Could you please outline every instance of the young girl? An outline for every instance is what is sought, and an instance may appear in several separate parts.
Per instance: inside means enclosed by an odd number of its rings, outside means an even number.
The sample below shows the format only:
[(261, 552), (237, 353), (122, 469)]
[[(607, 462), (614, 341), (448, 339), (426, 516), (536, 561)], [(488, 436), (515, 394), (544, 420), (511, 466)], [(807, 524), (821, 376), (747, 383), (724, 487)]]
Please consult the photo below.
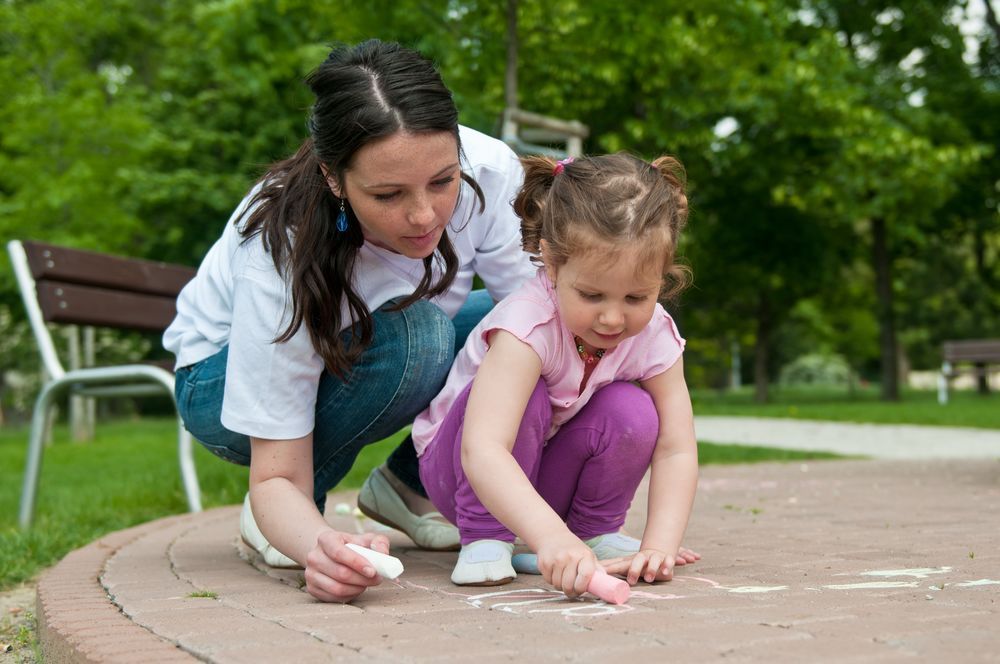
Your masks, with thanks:
[[(451, 370), (444, 389), (414, 423), (413, 432), (423, 482), (435, 506), (460, 529), (462, 549), (451, 579), (458, 585), (497, 585), (515, 578), (511, 556), (516, 535), (538, 554), (538, 568), (548, 582), (572, 597), (585, 591), (600, 559), (619, 558), (604, 564), (609, 571), (626, 575), (628, 582), (670, 580), (675, 565), (694, 562), (700, 555), (680, 547), (695, 494), (698, 466), (692, 412), (681, 359), (684, 341), (657, 298), (676, 295), (686, 285), (687, 271), (673, 261), (678, 238), (688, 216), (681, 164), (667, 156), (650, 164), (625, 153), (556, 162), (544, 157), (524, 158), (525, 180), (513, 207), (522, 220), (523, 247), (541, 267), (535, 277), (498, 305), (475, 327)], [(647, 469), (651, 469), (647, 525), (640, 542), (619, 533), (635, 492)]]

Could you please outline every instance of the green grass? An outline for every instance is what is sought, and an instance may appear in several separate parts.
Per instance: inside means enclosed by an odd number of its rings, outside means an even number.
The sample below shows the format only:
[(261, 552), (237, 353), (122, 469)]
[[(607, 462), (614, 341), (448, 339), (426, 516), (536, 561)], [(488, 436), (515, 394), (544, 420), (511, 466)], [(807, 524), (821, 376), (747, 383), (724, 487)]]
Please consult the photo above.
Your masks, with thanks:
[(880, 400), (877, 388), (858, 388), (853, 394), (831, 389), (773, 389), (771, 395), (772, 403), (760, 404), (754, 403), (752, 389), (745, 388), (735, 391), (718, 392), (709, 390), (692, 390), (692, 401), (696, 415), (723, 415), (792, 418), (856, 422), (1000, 428), (1000, 393), (995, 392), (985, 396), (966, 391), (951, 391), (948, 405), (938, 405), (936, 391), (904, 391), (899, 402), (884, 402)]
[(733, 464), (768, 462), (787, 462), (807, 460), (828, 460), (853, 458), (833, 453), (814, 451), (803, 451), (754, 446), (700, 442), (698, 446), (699, 466), (710, 465)]

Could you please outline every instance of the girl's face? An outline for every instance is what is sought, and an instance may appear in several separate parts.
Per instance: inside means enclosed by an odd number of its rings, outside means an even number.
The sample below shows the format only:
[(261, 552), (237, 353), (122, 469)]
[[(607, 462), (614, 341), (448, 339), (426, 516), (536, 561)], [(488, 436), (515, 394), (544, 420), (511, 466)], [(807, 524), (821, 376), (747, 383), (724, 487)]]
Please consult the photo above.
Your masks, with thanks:
[(433, 253), (454, 212), (461, 183), (457, 140), (450, 132), (423, 133), (417, 134), (398, 132), (392, 135), (368, 144), (357, 151), (349, 168), (345, 171), (342, 186), (332, 177), (328, 179), (333, 194), (347, 199), (361, 225), (366, 241), (399, 254), (420, 260)]
[[(639, 333), (651, 320), (661, 287), (661, 266), (657, 265), (637, 272), (638, 250), (618, 250), (611, 259), (607, 253), (593, 252), (579, 256), (572, 256), (564, 265), (557, 267), (546, 264), (547, 275), (554, 284), (561, 318), (572, 334), (582, 339), (589, 353), (599, 349), (612, 349), (626, 339)], [(543, 261), (546, 252), (544, 239), (542, 245)]]

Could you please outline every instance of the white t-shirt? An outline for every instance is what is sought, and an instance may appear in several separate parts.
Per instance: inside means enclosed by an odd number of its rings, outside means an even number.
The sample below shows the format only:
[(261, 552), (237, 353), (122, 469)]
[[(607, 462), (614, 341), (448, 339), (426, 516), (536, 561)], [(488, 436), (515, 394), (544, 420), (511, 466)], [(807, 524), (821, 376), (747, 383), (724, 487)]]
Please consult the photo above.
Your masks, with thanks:
[[(222, 424), (232, 431), (261, 438), (284, 439), (303, 437), (313, 431), (318, 382), (325, 368), (304, 325), (285, 343), (272, 343), (287, 327), (291, 316), (290, 287), (277, 272), (259, 234), (246, 243), (239, 232), (246, 220), (252, 190), (229, 218), (222, 235), (206, 255), (195, 278), (179, 293), (176, 318), (163, 335), (164, 347), (176, 354), (176, 368), (194, 364), (229, 346)], [(507, 296), (536, 271), (521, 248), (520, 224), (511, 206), (524, 175), (516, 156), (505, 143), (465, 127), (460, 127), (464, 171), (472, 176), (484, 191), (486, 207), (481, 214), (476, 193), (463, 181), (459, 201), (447, 232), (455, 247), (460, 267), (450, 289), (431, 300), (453, 318), (471, 292), (473, 276), (479, 274), (495, 301)], [(423, 262), (365, 243), (359, 252), (355, 268), (355, 289), (372, 312), (392, 298), (411, 295), (423, 276)], [(344, 305), (344, 328), (351, 321)]]

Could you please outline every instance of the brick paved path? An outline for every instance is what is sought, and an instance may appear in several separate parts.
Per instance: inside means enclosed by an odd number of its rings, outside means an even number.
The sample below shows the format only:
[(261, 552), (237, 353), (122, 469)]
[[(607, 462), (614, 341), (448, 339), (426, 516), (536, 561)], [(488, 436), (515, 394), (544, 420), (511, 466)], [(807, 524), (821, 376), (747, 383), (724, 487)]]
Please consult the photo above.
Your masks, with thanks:
[[(420, 552), (402, 535), (392, 534), (393, 549), (407, 567), (398, 584), (387, 582), (351, 605), (320, 605), (299, 589), (301, 572), (270, 570), (238, 542), (238, 506), (166, 518), (107, 536), (72, 553), (43, 577), (38, 586), (39, 628), (48, 661), (374, 662), (613, 661), (844, 661), (947, 660), (951, 662), (1000, 661), (1000, 460), (953, 461), (859, 461), (705, 467), (686, 544), (704, 554), (701, 562), (679, 570), (673, 582), (638, 586), (628, 604), (617, 608), (589, 597), (572, 601), (548, 589), (540, 577), (523, 575), (510, 585), (492, 588), (458, 588), (447, 579), (456, 554)], [(645, 512), (643, 487), (630, 515), (628, 529), (639, 533)], [(330, 518), (338, 528), (373, 527), (372, 522), (339, 515)], [(329, 504), (353, 500), (353, 494), (335, 494)]]

